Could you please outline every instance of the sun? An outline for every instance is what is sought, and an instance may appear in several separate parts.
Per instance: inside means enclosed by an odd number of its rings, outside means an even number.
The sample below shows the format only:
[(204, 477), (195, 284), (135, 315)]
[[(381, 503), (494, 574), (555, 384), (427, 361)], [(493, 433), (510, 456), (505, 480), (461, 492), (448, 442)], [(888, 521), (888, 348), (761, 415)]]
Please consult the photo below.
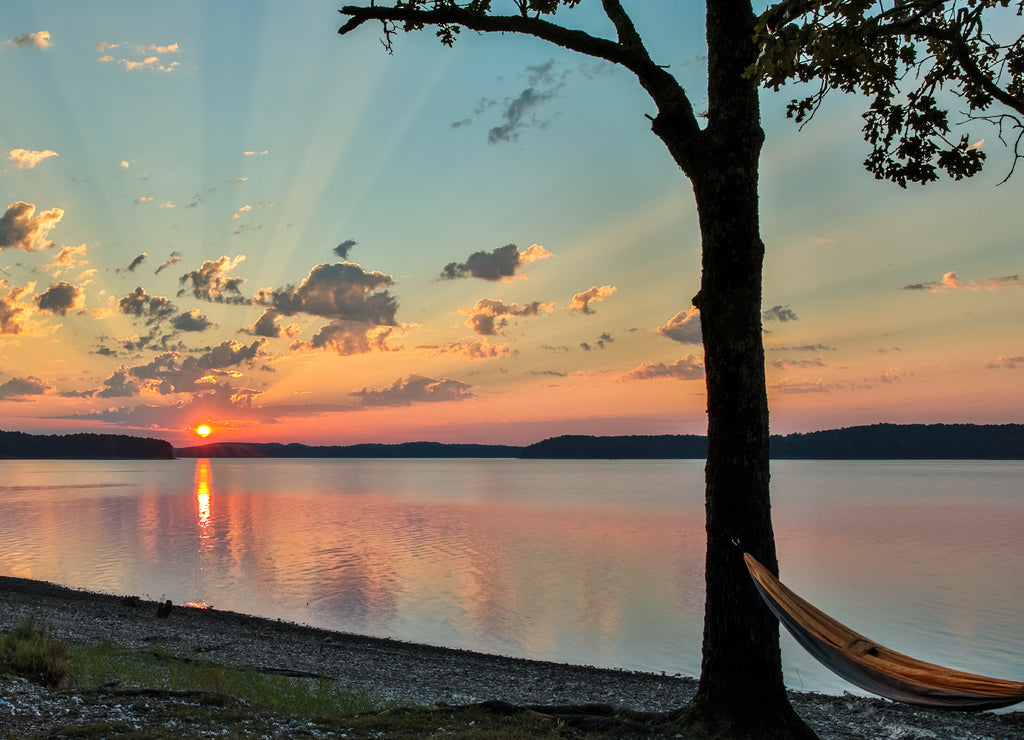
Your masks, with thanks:
[(195, 433), (200, 437), (205, 438), (210, 435), (212, 430), (209, 426), (204, 424), (199, 426), (195, 429)]

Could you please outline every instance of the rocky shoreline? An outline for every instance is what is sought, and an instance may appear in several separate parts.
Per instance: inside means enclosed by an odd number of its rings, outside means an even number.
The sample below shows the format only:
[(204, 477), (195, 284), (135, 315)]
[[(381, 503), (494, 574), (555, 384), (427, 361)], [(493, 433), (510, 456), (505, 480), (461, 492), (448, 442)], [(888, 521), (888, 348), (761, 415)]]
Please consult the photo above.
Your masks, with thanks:
[[(692, 678), (523, 660), (342, 633), (218, 610), (175, 606), (167, 618), (157, 618), (157, 603), (71, 589), (32, 580), (0, 577), (0, 631), (7, 631), (31, 617), (53, 637), (73, 644), (93, 644), (108, 640), (132, 649), (145, 650), (158, 646), (180, 656), (198, 656), (219, 663), (276, 671), (326, 676), (349, 689), (365, 693), (382, 706), (390, 702), (418, 705), (465, 705), (494, 699), (516, 704), (573, 705), (596, 703), (627, 707), (639, 711), (667, 711), (687, 704), (697, 685)], [(793, 692), (790, 697), (796, 710), (824, 740), (946, 738), (961, 740), (1024, 738), (1024, 712), (965, 714), (913, 708), (878, 699)], [(130, 712), (125, 707), (149, 707), (149, 701), (188, 701), (189, 696), (150, 696), (146, 703), (128, 702), (114, 690), (87, 703), (70, 687), (50, 691), (20, 679), (0, 678), (0, 732), (43, 737), (54, 728)], [(329, 736), (293, 717), (259, 732), (270, 737), (290, 737), (301, 723), (304, 736)], [(139, 716), (123, 719), (130, 726), (146, 725), (146, 710), (133, 709)]]

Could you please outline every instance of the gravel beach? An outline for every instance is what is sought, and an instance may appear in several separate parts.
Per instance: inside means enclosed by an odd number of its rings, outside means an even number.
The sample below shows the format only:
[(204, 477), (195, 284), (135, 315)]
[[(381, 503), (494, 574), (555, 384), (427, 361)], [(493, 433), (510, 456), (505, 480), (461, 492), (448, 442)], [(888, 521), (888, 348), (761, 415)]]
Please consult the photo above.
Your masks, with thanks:
[[(218, 610), (175, 606), (168, 618), (157, 618), (157, 603), (71, 589), (32, 580), (0, 577), (0, 631), (8, 631), (31, 616), (52, 637), (79, 645), (109, 640), (132, 649), (164, 648), (179, 656), (202, 657), (215, 662), (281, 672), (301, 672), (326, 676), (351, 689), (365, 692), (381, 705), (396, 701), (420, 705), (461, 705), (496, 699), (516, 704), (610, 704), (642, 711), (666, 711), (686, 704), (697, 686), (693, 678), (591, 668), (502, 657), (341, 633)], [(948, 738), (960, 740), (1024, 738), (1024, 712), (966, 714), (917, 709), (878, 699), (796, 692), (790, 696), (796, 710), (824, 740)], [(45, 737), (55, 728), (115, 716), (131, 726), (146, 727), (146, 704), (127, 702), (115, 690), (85, 702), (68, 686), (53, 691), (20, 679), (0, 678), (0, 732)], [(322, 736), (313, 723), (303, 724), (292, 718), (274, 728), (260, 727), (260, 733), (269, 737)], [(188, 697), (162, 696), (151, 701), (188, 701)]]

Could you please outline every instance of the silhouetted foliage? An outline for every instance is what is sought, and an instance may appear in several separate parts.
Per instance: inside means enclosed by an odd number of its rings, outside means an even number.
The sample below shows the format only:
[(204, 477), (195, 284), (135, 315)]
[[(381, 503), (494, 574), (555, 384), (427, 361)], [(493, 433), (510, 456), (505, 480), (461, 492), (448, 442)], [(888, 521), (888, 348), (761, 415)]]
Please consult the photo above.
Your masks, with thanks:
[(171, 444), (163, 440), (122, 435), (86, 433), (63, 435), (35, 435), (19, 432), (0, 431), (0, 458), (15, 459), (173, 459), (174, 451)]

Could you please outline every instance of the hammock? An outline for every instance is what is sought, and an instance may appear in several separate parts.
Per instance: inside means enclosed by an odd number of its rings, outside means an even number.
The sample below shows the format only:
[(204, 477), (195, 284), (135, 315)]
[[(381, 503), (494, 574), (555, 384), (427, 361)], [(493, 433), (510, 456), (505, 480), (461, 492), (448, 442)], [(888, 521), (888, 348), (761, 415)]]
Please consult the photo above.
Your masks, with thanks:
[(773, 613), (803, 647), (822, 664), (848, 681), (868, 691), (893, 700), (911, 704), (965, 710), (979, 710), (1000, 708), (1024, 701), (1024, 683), (985, 677), (939, 666), (914, 659), (886, 648), (855, 632), (822, 612), (792, 592), (751, 555), (744, 553), (744, 559), (759, 592)]

